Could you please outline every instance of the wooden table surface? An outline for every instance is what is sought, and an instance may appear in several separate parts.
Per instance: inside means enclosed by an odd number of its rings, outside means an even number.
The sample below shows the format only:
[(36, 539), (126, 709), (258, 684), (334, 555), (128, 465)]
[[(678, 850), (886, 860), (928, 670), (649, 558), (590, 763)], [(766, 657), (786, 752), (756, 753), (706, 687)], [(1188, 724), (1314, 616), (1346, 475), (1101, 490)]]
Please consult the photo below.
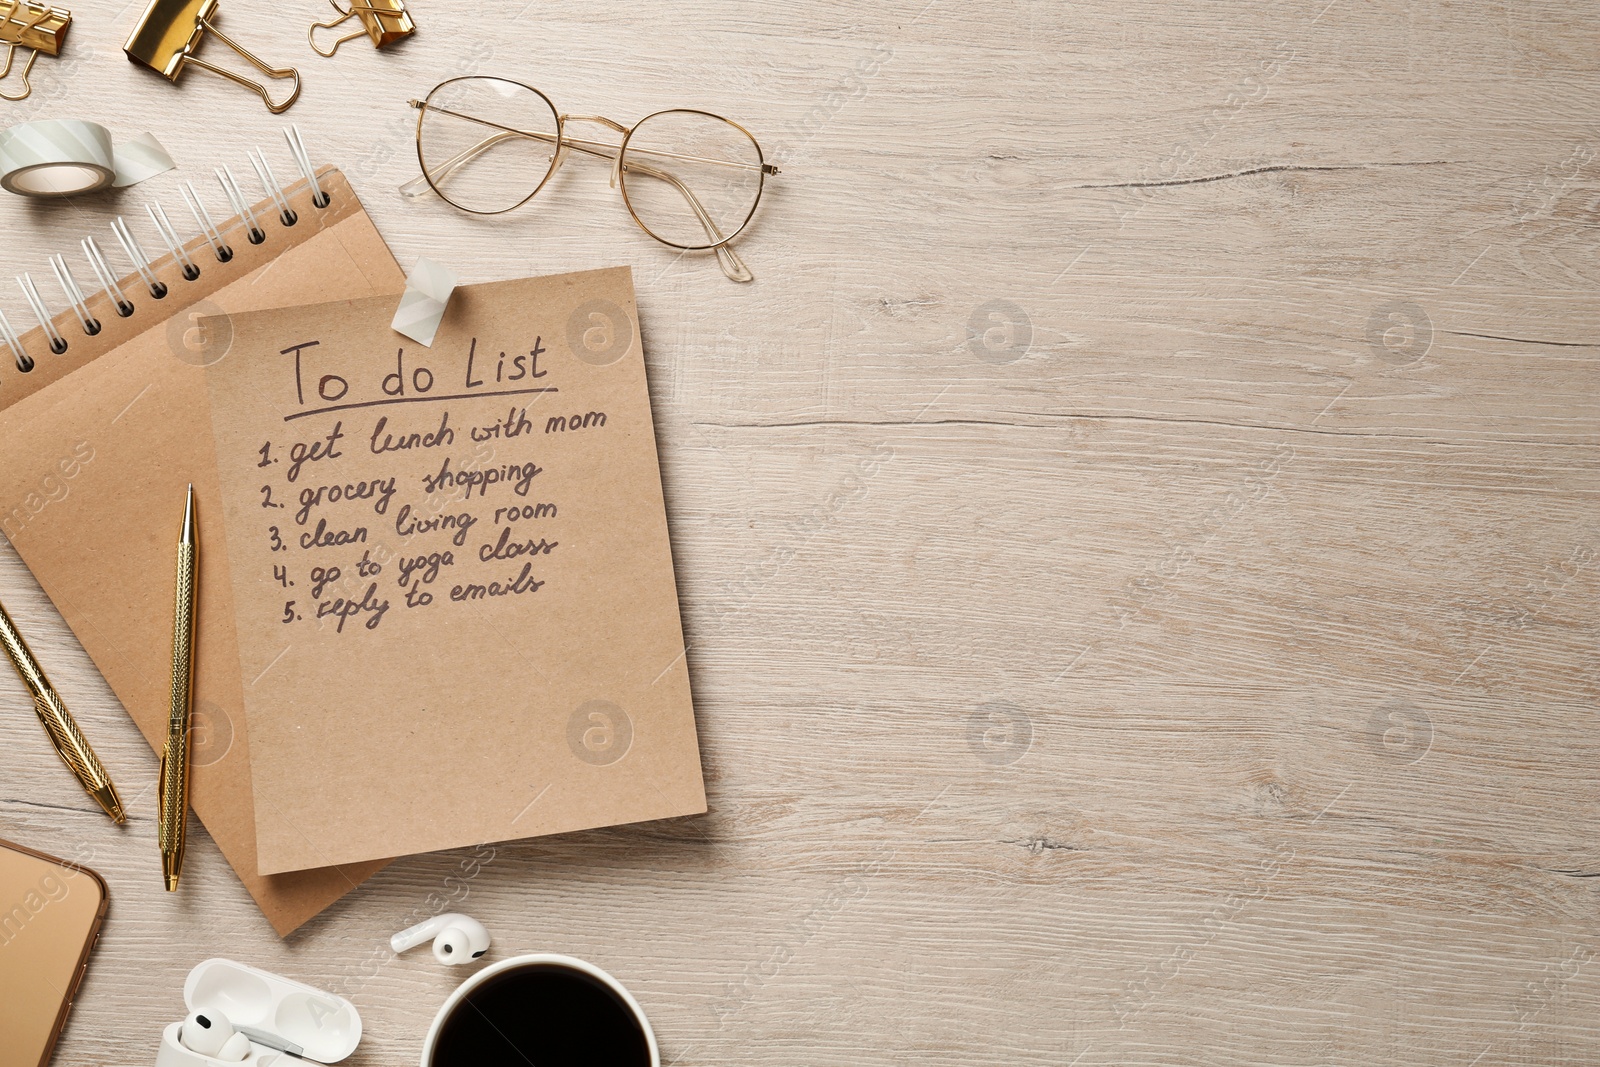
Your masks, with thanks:
[[(416, 0), (417, 37), (381, 54), (360, 41), (324, 61), (303, 40), (318, 4), (222, 4), (224, 28), (269, 61), (300, 66), (306, 92), (281, 119), (244, 91), (197, 70), (173, 88), (119, 53), (143, 3), (80, 0), (67, 53), (37, 63), (33, 98), (0, 106), (0, 122), (75, 116), (158, 136), (182, 167), (127, 192), (48, 205), (0, 195), (4, 268), (49, 277), (45, 258), (124, 213), (152, 246), (147, 200), (186, 220), (176, 189), (259, 145), (289, 174), (280, 128), (297, 122), (318, 160), (344, 166), (404, 267), (425, 254), (478, 281), (629, 263), (638, 287), (711, 810), (708, 816), (490, 847), (474, 878), (451, 882), (469, 852), (402, 859), (284, 942), (274, 936), (203, 831), (193, 835), (183, 893), (167, 897), (158, 880), (153, 756), (16, 554), (0, 549), (0, 593), (132, 802), (131, 827), (112, 830), (48, 749), (17, 678), (0, 671), (0, 837), (91, 860), (112, 885), (113, 909), (56, 1063), (149, 1065), (193, 963), (226, 955), (350, 996), (366, 1023), (354, 1066), (415, 1063), (426, 1024), (463, 972), (387, 951), (386, 938), (443, 889), (492, 928), (495, 958), (544, 949), (592, 959), (630, 985), (654, 1021), (667, 1063), (698, 1064), (1590, 1064), (1600, 1061), (1600, 732), (1596, 732), (1600, 473), (1600, 48), (1592, 7), (1545, 0), (1522, 4), (1014, 2), (592, 4)], [(661, 107), (698, 106), (739, 118), (783, 164), (741, 249), (758, 280), (737, 287), (703, 257), (675, 255), (634, 228), (601, 169), (573, 161), (534, 206), (488, 221), (395, 192), (415, 171), (410, 98), (446, 77), (476, 71), (536, 83), (564, 110), (631, 121)], [(31, 316), (8, 280), (0, 306), (19, 325)]]

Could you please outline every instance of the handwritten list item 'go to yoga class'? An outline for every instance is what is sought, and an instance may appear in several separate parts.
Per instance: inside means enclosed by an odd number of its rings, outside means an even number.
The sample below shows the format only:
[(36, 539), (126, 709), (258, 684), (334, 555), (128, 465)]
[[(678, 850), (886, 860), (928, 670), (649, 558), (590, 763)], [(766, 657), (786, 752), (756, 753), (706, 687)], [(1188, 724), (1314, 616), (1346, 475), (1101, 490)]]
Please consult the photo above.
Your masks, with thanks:
[(392, 332), (392, 296), (237, 315), (206, 327), (227, 351), (208, 370), (251, 746), (260, 867), (278, 872), (702, 812), (705, 800), (642, 348), (629, 270), (614, 269), (459, 288), (429, 349)]

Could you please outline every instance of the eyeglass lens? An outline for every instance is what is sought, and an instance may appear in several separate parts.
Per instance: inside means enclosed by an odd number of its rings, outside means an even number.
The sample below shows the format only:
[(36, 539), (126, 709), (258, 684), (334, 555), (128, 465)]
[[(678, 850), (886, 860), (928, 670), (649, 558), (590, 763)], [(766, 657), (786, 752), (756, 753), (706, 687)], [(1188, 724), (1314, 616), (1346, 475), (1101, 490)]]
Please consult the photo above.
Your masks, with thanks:
[(729, 121), (697, 111), (677, 110), (659, 113), (639, 122), (627, 140), (622, 176), (623, 193), (642, 226), (659, 240), (685, 249), (714, 246), (740, 231), (754, 209), (762, 186), (761, 151), (749, 134)]
[(518, 83), (498, 78), (474, 77), (448, 81), (435, 88), (421, 114), (418, 138), (420, 160), (431, 185), (448, 201), (465, 210), (478, 213), (498, 213), (512, 209), (529, 198), (550, 173), (556, 155), (558, 126), (556, 111), (542, 95)]

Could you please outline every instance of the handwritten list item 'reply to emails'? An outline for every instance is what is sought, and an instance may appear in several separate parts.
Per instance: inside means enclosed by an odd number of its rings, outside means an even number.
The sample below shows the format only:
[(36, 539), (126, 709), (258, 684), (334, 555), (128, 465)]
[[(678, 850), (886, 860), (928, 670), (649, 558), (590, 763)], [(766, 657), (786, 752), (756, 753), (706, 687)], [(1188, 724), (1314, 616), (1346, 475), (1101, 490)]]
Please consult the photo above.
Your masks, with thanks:
[(246, 314), (205, 324), (229, 348), (208, 372), (246, 697), (261, 869), (278, 872), (702, 812), (705, 801), (645, 369), (629, 270), (615, 269), (458, 288), (430, 349), (392, 332), (393, 298), (384, 297)]

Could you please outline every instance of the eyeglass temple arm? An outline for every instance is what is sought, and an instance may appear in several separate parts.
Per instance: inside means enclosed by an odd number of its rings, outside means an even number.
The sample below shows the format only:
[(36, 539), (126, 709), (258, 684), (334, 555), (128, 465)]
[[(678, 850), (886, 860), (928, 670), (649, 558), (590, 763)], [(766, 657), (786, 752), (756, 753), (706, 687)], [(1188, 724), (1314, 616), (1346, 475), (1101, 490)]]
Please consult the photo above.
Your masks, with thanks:
[[(514, 138), (530, 138), (551, 142), (557, 139), (555, 135), (526, 131), (505, 131), (492, 135), (432, 168), (435, 182), (444, 183), (458, 169), (492, 147)], [(687, 201), (713, 243), (726, 241), (719, 228), (693, 192), (673, 175), (644, 164), (629, 162), (621, 165), (621, 169), (662, 180), (673, 186)], [(737, 282), (753, 281), (753, 275), (736, 253), (724, 243), (715, 246), (719, 265), (727, 277)], [(617, 148), (600, 142), (582, 142), (568, 138), (564, 143), (580, 151), (616, 159)], [(431, 189), (426, 175), (420, 175), (400, 187), (402, 195), (413, 198), (423, 195)]]
[(644, 164), (619, 162), (619, 169), (663, 180), (673, 186), (687, 201), (697, 216), (707, 234), (715, 244), (714, 248), (720, 267), (729, 279), (736, 282), (749, 282), (753, 280), (753, 275), (737, 254), (727, 243), (719, 228), (693, 192), (673, 175)]
[[(529, 138), (555, 142), (555, 135), (543, 135), (531, 132), (509, 131), (492, 135), (443, 162), (431, 167), (435, 180), (441, 183), (447, 180), (461, 167), (486, 151), (508, 140), (519, 138)], [(420, 175), (400, 186), (400, 193), (409, 198), (416, 198), (426, 194), (431, 190), (426, 175)]]
[[(420, 111), (431, 111), (457, 118), (511, 135), (544, 141), (550, 143), (559, 140), (556, 134), (537, 131), (521, 130), (413, 99), (409, 105)], [(779, 174), (779, 167), (769, 163), (753, 163), (688, 155), (635, 147), (632, 151), (661, 158), (687, 162), (694, 162), (740, 169), (757, 170), (768, 176)], [(594, 150), (594, 154), (603, 154), (602, 150), (617, 151), (616, 146), (580, 138), (560, 137), (563, 144), (586, 151)], [(573, 121), (582, 118), (604, 123), (623, 133), (629, 129), (602, 117), (564, 116), (565, 121)], [(481, 144), (468, 152), (480, 151), (487, 145)], [(487, 144), (499, 143), (498, 139), (490, 138)]]

